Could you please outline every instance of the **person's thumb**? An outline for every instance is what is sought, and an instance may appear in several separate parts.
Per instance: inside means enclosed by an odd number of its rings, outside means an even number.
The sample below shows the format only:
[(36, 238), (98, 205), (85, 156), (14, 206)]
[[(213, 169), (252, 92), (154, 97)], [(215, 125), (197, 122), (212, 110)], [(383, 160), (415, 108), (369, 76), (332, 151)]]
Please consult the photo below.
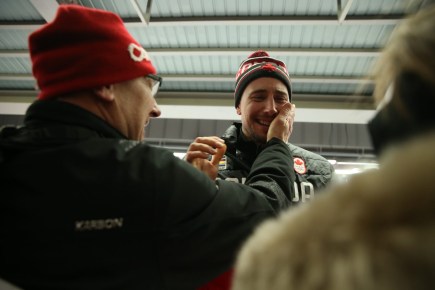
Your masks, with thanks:
[(223, 146), (215, 149), (218, 151), (212, 157), (211, 163), (215, 166), (216, 166), (220, 163), (219, 162), (225, 153), (227, 148), (225, 144), (222, 144)]

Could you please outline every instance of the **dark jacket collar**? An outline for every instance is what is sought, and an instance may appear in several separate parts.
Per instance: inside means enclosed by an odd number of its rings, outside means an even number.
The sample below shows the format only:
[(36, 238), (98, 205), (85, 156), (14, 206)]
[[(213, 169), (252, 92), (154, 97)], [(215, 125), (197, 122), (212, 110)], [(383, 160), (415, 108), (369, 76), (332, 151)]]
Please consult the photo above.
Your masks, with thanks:
[[(251, 167), (257, 156), (265, 147), (261, 145), (258, 145), (254, 142), (247, 139), (247, 137), (243, 134), (242, 129), (242, 124), (239, 122), (234, 122), (224, 133), (221, 138), (224, 139), (227, 146), (227, 151), (230, 155), (226, 155), (232, 159), (238, 158), (236, 161), (241, 161), (249, 167)], [(232, 166), (239, 167), (234, 164)], [(239, 162), (232, 162), (237, 163)]]
[(46, 101), (35, 101), (27, 110), (24, 121), (25, 125), (30, 128), (45, 126), (51, 126), (58, 125), (72, 127), (80, 127), (94, 133), (101, 137), (127, 139), (127, 137), (125, 136), (102, 119), (88, 111), (75, 105), (61, 101), (51, 100)]

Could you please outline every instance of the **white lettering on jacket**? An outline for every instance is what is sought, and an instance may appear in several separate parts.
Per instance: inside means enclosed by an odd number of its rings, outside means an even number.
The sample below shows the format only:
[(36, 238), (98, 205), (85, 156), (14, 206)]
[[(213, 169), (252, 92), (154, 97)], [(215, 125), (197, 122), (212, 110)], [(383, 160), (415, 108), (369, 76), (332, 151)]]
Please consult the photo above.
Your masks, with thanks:
[(108, 230), (117, 228), (121, 228), (123, 225), (123, 218), (110, 218), (106, 219), (86, 220), (75, 221), (75, 230), (78, 231), (83, 231), (102, 230)]
[(314, 186), (309, 182), (301, 182), (300, 184), (301, 192), (299, 193), (298, 185), (295, 181), (294, 184), (294, 196), (292, 199), (293, 202), (298, 202), (300, 201), (305, 202), (307, 198), (309, 199), (313, 199), (314, 197)]
[[(299, 187), (297, 182), (294, 182), (294, 195), (292, 199), (292, 202), (306, 202), (308, 198), (310, 200), (314, 198), (314, 187), (312, 183), (304, 181), (306, 182), (300, 182), (300, 193), (299, 191)], [(238, 178), (234, 177), (229, 177), (224, 179), (225, 180), (244, 184), (246, 180), (246, 177), (243, 177), (241, 181)], [(216, 179), (220, 179), (222, 178), (218, 178)]]

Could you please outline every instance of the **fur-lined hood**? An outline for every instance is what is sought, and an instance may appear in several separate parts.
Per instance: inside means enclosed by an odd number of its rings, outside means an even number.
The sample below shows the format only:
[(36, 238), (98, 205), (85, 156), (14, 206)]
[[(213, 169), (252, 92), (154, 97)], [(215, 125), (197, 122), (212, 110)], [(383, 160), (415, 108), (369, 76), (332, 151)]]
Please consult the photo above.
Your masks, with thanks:
[(348, 183), (332, 187), (312, 202), (287, 211), (276, 220), (270, 220), (261, 225), (245, 245), (240, 254), (237, 264), (234, 285), (234, 290), (277, 289), (307, 289), (434, 289), (434, 283), (432, 276), (435, 271), (435, 132), (389, 149), (380, 159), (380, 168), (353, 176)]

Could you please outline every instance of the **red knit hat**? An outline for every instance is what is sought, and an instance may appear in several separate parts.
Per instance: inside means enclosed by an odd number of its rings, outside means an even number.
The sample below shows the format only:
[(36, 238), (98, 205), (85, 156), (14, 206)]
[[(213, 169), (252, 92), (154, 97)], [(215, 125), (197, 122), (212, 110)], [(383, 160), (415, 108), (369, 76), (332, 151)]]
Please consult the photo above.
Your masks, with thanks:
[(150, 74), (155, 74), (156, 70), (150, 60), (147, 53), (135, 39), (128, 32), (119, 16), (111, 12), (74, 5), (60, 5), (54, 20), (33, 33), (29, 37), (29, 45), (33, 74), (41, 91), (37, 99), (48, 99), (64, 94), (94, 88), (101, 86), (125, 81)]
[(236, 75), (236, 84), (234, 96), (235, 96), (235, 107), (239, 106), (243, 92), (249, 83), (256, 79), (263, 77), (268, 77), (275, 78), (283, 82), (287, 86), (290, 102), (292, 97), (291, 82), (285, 63), (277, 59), (270, 57), (266, 51), (262, 50), (259, 50), (249, 55), (247, 59), (242, 62)]

